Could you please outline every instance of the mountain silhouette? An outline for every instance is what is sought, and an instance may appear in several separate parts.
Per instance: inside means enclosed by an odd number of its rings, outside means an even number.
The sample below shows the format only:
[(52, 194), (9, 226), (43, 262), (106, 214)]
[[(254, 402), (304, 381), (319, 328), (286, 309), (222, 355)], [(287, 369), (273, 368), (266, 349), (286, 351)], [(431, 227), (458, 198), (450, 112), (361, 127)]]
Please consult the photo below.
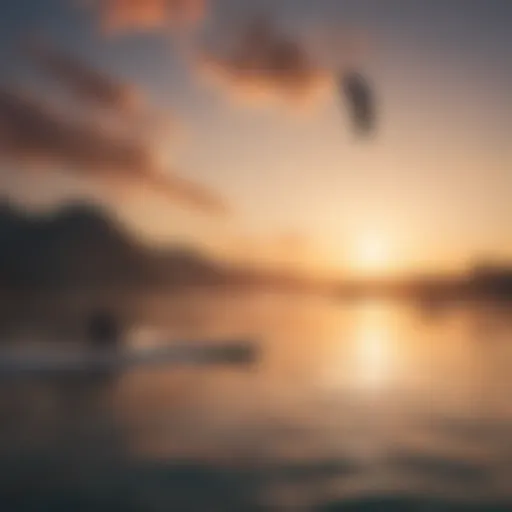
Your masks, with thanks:
[(212, 284), (222, 282), (223, 268), (191, 250), (179, 248), (162, 251), (152, 250), (140, 244), (125, 231), (122, 226), (97, 207), (85, 204), (67, 206), (50, 215), (36, 216), (18, 210), (4, 200), (0, 205), (0, 287), (11, 288), (47, 289), (92, 287), (96, 286), (117, 287), (145, 286), (149, 287), (198, 284)]

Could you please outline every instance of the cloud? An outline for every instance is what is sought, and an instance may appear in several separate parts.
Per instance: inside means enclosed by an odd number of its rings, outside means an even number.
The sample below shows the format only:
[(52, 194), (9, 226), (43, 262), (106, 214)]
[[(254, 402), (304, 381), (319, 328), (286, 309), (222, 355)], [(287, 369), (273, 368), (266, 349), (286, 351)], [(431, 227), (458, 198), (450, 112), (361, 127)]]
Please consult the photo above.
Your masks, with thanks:
[(276, 100), (292, 106), (298, 106), (314, 102), (333, 89), (333, 77), (331, 72), (317, 65), (300, 42), (278, 32), (269, 20), (261, 18), (254, 20), (243, 28), (234, 41), (221, 41), (216, 50), (204, 49), (198, 57), (198, 65), (201, 73), (220, 84), (236, 97), (240, 97), (246, 100)]
[[(87, 62), (56, 48), (44, 39), (39, 38), (24, 45), (24, 52), (39, 69), (47, 74), (59, 84), (69, 91), (76, 102), (75, 106), (86, 107), (89, 115), (93, 113), (100, 116), (104, 126), (110, 125), (115, 129), (122, 129), (146, 135), (155, 135), (163, 137), (176, 133), (178, 127), (171, 115), (150, 105), (144, 94), (134, 85), (113, 77), (106, 73), (95, 68)], [(97, 106), (97, 111), (91, 113), (90, 106)]]
[(45, 41), (37, 40), (25, 45), (26, 53), (37, 66), (69, 90), (76, 100), (112, 110), (121, 114), (131, 114), (142, 111), (144, 105), (143, 95), (134, 87), (113, 78), (107, 74), (94, 68), (84, 61), (54, 48)]
[(96, 0), (95, 3), (100, 12), (102, 26), (109, 33), (129, 30), (148, 31), (161, 29), (173, 24), (184, 25), (192, 24), (203, 18), (206, 10), (206, 0)]
[(4, 88), (0, 88), (0, 160), (12, 164), (43, 170), (49, 167), (69, 171), (73, 171), (83, 176), (111, 184), (112, 193), (118, 189), (134, 191), (139, 187), (148, 188), (157, 193), (161, 193), (171, 200), (207, 213), (226, 213), (226, 207), (222, 199), (213, 191), (182, 178), (164, 175), (157, 153), (152, 146), (136, 139), (119, 136), (103, 130), (97, 125), (91, 122), (78, 121), (62, 114), (60, 111), (28, 95), (24, 95)]

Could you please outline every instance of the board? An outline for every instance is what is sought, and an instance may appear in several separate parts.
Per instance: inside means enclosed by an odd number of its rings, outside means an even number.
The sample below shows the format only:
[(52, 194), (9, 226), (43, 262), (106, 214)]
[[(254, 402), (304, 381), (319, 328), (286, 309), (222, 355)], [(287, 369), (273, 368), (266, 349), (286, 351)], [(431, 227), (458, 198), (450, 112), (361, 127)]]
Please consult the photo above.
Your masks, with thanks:
[(257, 358), (256, 349), (253, 343), (244, 341), (220, 342), (174, 342), (161, 347), (145, 349), (129, 349), (125, 348), (97, 350), (90, 349), (38, 348), (19, 347), (0, 351), (0, 376), (4, 376), (24, 374), (37, 374), (67, 372), (123, 371), (143, 367), (153, 367), (173, 365), (210, 365), (214, 364), (245, 365), (253, 364)]

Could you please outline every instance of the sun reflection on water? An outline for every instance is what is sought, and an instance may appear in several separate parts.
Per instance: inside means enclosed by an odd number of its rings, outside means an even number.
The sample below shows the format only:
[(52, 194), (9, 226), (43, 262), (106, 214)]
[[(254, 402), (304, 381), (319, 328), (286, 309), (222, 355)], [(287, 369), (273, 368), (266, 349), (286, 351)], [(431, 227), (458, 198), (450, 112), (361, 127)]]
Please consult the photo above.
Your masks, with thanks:
[(372, 302), (364, 305), (355, 317), (351, 339), (351, 356), (353, 373), (352, 377), (354, 387), (364, 390), (379, 390), (385, 388), (392, 376), (396, 355), (386, 309), (382, 304)]
[(332, 345), (331, 354), (326, 363), (328, 386), (334, 388), (345, 387), (349, 390), (367, 393), (374, 392), (383, 392), (389, 389), (398, 377), (401, 358), (405, 356), (399, 338), (394, 330), (395, 323), (389, 307), (384, 303), (371, 301), (357, 306), (351, 315), (351, 322), (347, 325), (343, 325)]

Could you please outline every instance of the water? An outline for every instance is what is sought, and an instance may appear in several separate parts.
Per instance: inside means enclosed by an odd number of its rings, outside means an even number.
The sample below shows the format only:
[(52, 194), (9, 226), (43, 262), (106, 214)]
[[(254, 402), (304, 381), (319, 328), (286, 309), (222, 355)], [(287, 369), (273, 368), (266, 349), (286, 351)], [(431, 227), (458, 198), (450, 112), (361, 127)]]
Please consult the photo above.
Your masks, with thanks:
[(0, 406), (2, 415), (0, 497), (14, 510), (40, 510), (45, 503), (50, 509), (117, 510), (323, 510), (329, 504), (361, 504), (373, 510), (387, 510), (382, 501), (373, 503), (370, 497), (415, 499), (410, 510), (437, 510), (436, 505), (451, 503), (477, 504), (491, 511), (489, 503), (512, 501), (512, 311), (504, 306), (458, 305), (434, 314), (409, 304), (370, 302), (346, 305), (329, 299), (263, 295), (192, 295), (175, 299), (147, 298), (139, 303), (138, 320), (173, 337), (253, 337), (261, 342), (262, 359), (255, 368), (196, 368), (150, 371), (140, 370), (107, 380), (12, 381), (3, 383)]

